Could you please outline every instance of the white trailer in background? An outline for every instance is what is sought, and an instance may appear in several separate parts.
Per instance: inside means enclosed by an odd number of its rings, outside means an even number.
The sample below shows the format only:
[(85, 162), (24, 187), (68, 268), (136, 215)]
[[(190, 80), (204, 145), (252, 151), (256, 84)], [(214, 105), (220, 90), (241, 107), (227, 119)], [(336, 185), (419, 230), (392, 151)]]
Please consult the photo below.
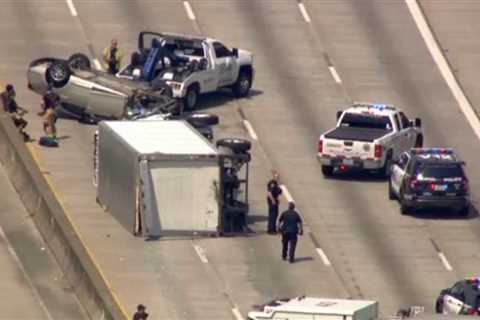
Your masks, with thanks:
[(97, 187), (97, 201), (108, 211), (126, 228), (136, 234), (147, 236), (155, 236), (197, 233), (218, 233), (222, 222), (221, 211), (221, 174), (220, 155), (214, 146), (185, 121), (109, 121), (100, 123), (96, 145)]
[(248, 320), (328, 320), (373, 320), (378, 318), (378, 302), (373, 301), (334, 299), (307, 297), (297, 297), (292, 299), (285, 299), (275, 300), (259, 307), (260, 311), (253, 311), (248, 314)]

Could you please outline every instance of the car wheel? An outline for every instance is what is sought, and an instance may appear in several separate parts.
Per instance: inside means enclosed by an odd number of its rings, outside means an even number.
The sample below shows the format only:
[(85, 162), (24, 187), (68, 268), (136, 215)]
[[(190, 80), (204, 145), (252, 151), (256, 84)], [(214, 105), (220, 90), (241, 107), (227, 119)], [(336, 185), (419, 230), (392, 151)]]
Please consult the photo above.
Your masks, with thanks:
[(45, 74), (47, 83), (52, 86), (56, 88), (60, 88), (67, 84), (71, 75), (71, 70), (66, 62), (60, 61), (56, 61), (51, 64), (47, 69)]
[(247, 96), (251, 87), (252, 83), (252, 77), (250, 72), (246, 70), (242, 70), (239, 75), (232, 89), (235, 96), (238, 98)]
[(189, 123), (194, 127), (200, 127), (216, 125), (219, 123), (219, 118), (217, 115), (206, 113), (194, 113), (196, 114), (191, 114), (185, 117), (185, 120)]
[(443, 314), (443, 306), (442, 299), (439, 297), (436, 302), (435, 307), (435, 312), (438, 314)]
[(396, 198), (396, 196), (393, 189), (391, 179), (389, 179), (388, 185), (388, 189), (389, 199), (391, 200), (395, 200)]
[(251, 145), (250, 141), (242, 139), (234, 138), (227, 138), (223, 139), (219, 139), (216, 144), (218, 148), (220, 146), (225, 147), (231, 149), (233, 152), (238, 153), (243, 153), (247, 152), (251, 149)]
[(191, 85), (187, 90), (187, 92), (184, 99), (183, 98), (184, 104), (184, 109), (190, 111), (195, 109), (197, 102), (199, 93), (199, 89), (197, 85)]
[(164, 95), (170, 98), (173, 98), (173, 91), (169, 85), (163, 79), (159, 78), (155, 78), (151, 83), (151, 86), (154, 91), (160, 91), (160, 94)]
[(329, 177), (333, 175), (334, 168), (333, 166), (323, 165), (321, 167), (322, 173), (325, 177)]
[(86, 55), (82, 53), (76, 53), (72, 55), (71, 55), (68, 60), (68, 64), (71, 69), (74, 69), (87, 70), (91, 68), (91, 65), (90, 60), (87, 55)]
[(422, 135), (418, 135), (415, 142), (415, 148), (422, 148), (423, 146), (423, 137)]

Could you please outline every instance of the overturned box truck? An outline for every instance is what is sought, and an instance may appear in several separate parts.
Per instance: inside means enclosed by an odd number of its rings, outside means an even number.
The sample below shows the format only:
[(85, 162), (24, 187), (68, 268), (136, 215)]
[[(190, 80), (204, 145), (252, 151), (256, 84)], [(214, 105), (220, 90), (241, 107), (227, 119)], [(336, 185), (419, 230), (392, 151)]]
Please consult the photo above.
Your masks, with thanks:
[[(238, 188), (243, 184), (248, 186), (248, 165), (251, 156), (244, 149), (239, 153), (235, 147), (226, 152), (214, 146), (185, 121), (107, 121), (99, 123), (99, 129), (95, 139), (94, 176), (97, 187), (97, 200), (104, 209), (109, 212), (127, 229), (137, 235), (150, 237), (197, 234), (219, 235), (226, 231), (234, 231), (233, 221), (239, 221), (244, 227), (248, 206), (248, 187), (243, 193), (244, 201), (230, 198), (232, 194), (238, 195)], [(233, 174), (236, 182), (234, 186), (237, 190), (227, 190), (231, 184), (225, 182)], [(235, 140), (225, 138), (227, 146), (235, 146)], [(246, 176), (242, 179), (238, 178), (240, 171)]]

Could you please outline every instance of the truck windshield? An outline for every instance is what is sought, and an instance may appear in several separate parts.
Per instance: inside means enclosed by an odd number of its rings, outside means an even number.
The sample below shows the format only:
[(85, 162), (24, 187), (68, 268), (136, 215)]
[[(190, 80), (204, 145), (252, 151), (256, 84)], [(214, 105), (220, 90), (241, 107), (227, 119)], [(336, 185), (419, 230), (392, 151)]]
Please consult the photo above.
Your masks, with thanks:
[(392, 130), (392, 125), (389, 116), (376, 116), (368, 114), (345, 113), (340, 124), (342, 126), (348, 127), (369, 128)]

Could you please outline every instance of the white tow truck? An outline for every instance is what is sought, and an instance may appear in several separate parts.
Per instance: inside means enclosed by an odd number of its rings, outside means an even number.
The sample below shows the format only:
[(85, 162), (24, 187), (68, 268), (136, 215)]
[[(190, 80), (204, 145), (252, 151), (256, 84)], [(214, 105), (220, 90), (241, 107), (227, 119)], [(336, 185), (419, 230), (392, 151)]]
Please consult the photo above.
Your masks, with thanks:
[(332, 175), (337, 168), (342, 172), (352, 169), (373, 170), (379, 170), (382, 175), (388, 176), (394, 159), (403, 152), (413, 147), (423, 147), (423, 135), (421, 129), (421, 121), (418, 117), (410, 121), (401, 110), (387, 104), (361, 103), (355, 103), (345, 110), (337, 112), (337, 124), (335, 128), (324, 133), (319, 137), (317, 157), (322, 166), (322, 174), (327, 177)]
[(182, 99), (186, 110), (193, 110), (197, 103), (198, 95), (215, 91), (226, 87), (231, 88), (236, 97), (243, 97), (247, 95), (252, 85), (254, 79), (253, 56), (251, 52), (235, 48), (229, 49), (218, 40), (213, 38), (169, 33), (159, 33), (144, 31), (139, 34), (138, 51), (132, 54), (131, 63), (118, 73), (117, 77), (142, 80), (150, 82), (153, 87), (166, 84), (171, 88), (173, 97)]

